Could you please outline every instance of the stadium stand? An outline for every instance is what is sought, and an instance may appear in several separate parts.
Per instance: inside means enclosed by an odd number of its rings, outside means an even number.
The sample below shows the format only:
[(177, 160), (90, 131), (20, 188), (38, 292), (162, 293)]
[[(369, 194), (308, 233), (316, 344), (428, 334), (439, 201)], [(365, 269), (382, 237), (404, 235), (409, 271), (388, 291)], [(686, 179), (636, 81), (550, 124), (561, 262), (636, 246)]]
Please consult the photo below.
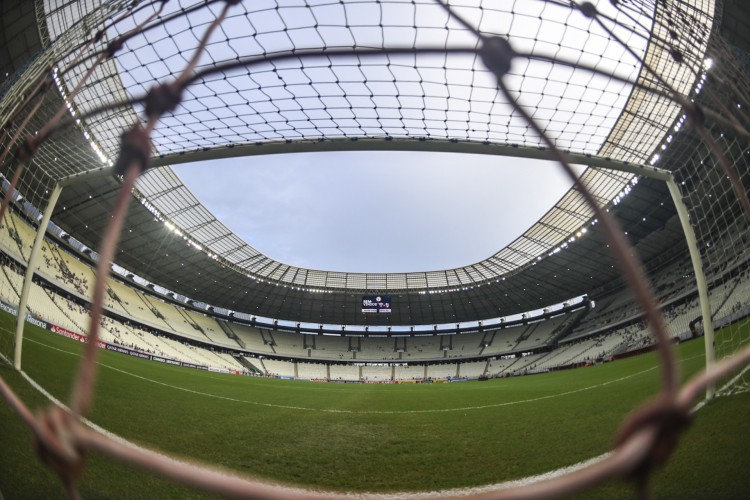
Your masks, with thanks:
[(427, 379), (442, 379), (455, 378), (457, 377), (458, 365), (457, 363), (441, 363), (437, 364), (431, 364), (427, 365)]
[(366, 365), (361, 367), (361, 380), (368, 382), (380, 382), (392, 380), (394, 379), (393, 374), (395, 367), (390, 365), (385, 364), (380, 366), (376, 365)]
[(289, 378), (294, 378), (295, 374), (295, 365), (293, 362), (269, 359), (263, 359), (262, 364), (267, 375), (284, 377)]
[[(648, 328), (641, 320), (639, 309), (628, 289), (621, 287), (595, 295), (597, 307), (551, 318), (525, 322), (505, 328), (451, 335), (385, 336), (344, 335), (340, 336), (305, 334), (255, 327), (227, 318), (216, 318), (191, 309), (112, 277), (108, 283), (106, 307), (111, 316), (103, 320), (103, 340), (188, 362), (241, 371), (254, 367), (270, 375), (308, 379), (361, 380), (377, 381), (496, 376), (534, 372), (601, 361), (631, 350), (639, 350), (652, 344)], [(47, 237), (42, 247), (42, 257), (36, 271), (43, 282), (35, 282), (30, 291), (30, 312), (64, 328), (81, 333), (86, 331), (88, 323), (86, 303), (91, 295), (94, 272), (86, 257)], [(663, 306), (672, 337), (686, 338), (691, 335), (690, 326), (700, 314), (689, 260), (684, 250), (653, 263), (651, 270), (653, 285)], [(748, 269), (749, 251), (742, 241), (725, 235), (711, 250), (717, 256), (717, 263), (706, 270), (706, 275), (718, 283), (708, 291), (714, 320), (746, 310), (750, 304)], [(34, 231), (24, 217), (10, 210), (0, 233), (0, 245), (6, 264), (0, 277), (0, 297), (11, 305), (17, 303), (22, 283), (21, 271), (34, 237)], [(397, 363), (392, 366), (354, 366), (334, 364), (330, 361), (358, 363)], [(456, 364), (430, 364), (446, 359), (456, 359)], [(279, 357), (275, 359), (242, 358), (247, 355)], [(230, 354), (233, 349), (240, 359), (253, 360), (243, 364)], [(719, 259), (728, 251), (733, 257), (729, 262)], [(131, 318), (130, 322), (122, 323), (119, 317)]]
[(337, 364), (330, 364), (330, 380), (335, 381), (360, 381), (360, 370), (358, 366)]
[(487, 365), (486, 361), (475, 361), (473, 362), (468, 362), (460, 363), (459, 367), (457, 372), (459, 377), (463, 377), (472, 379), (477, 378), (484, 375), (486, 366)]
[[(109, 316), (102, 320), (103, 341), (186, 362), (247, 373), (258, 371), (267, 375), (313, 380), (382, 381), (495, 377), (530, 373), (599, 362), (628, 351), (646, 348), (652, 344), (648, 328), (640, 319), (639, 309), (628, 289), (619, 288), (596, 297), (597, 307), (543, 319), (528, 320), (506, 328), (489, 328), (483, 331), (446, 335), (319, 335), (253, 327), (230, 318), (219, 318), (187, 308), (112, 277), (108, 283), (106, 306)], [(86, 304), (94, 278), (93, 270), (85, 258), (47, 238), (42, 247), (43, 256), (37, 273), (45, 281), (33, 283), (30, 294), (30, 312), (54, 324), (78, 333), (86, 332), (89, 320)], [(670, 333), (674, 337), (688, 338), (690, 325), (701, 314), (685, 253), (681, 253), (654, 266), (653, 285), (663, 303)], [(10, 212), (0, 234), (0, 247), (8, 264), (0, 275), (0, 297), (9, 304), (17, 303), (22, 282), (21, 265), (35, 233), (20, 215)], [(750, 274), (747, 268), (748, 250), (738, 247), (734, 261), (712, 267), (711, 275), (735, 274), (709, 290), (714, 319), (747, 309), (750, 305)], [(737, 245), (735, 241), (726, 238), (717, 245)], [(446, 359), (455, 359), (455, 363), (440, 363)]]
[(319, 363), (315, 363), (297, 362), (297, 372), (294, 378), (298, 378), (312, 380), (323, 380), (328, 379), (328, 374), (327, 365)]
[(425, 375), (426, 370), (424, 365), (408, 365), (404, 366), (400, 365), (396, 365), (394, 373), (394, 379), (406, 381), (411, 380), (420, 380), (428, 378)]

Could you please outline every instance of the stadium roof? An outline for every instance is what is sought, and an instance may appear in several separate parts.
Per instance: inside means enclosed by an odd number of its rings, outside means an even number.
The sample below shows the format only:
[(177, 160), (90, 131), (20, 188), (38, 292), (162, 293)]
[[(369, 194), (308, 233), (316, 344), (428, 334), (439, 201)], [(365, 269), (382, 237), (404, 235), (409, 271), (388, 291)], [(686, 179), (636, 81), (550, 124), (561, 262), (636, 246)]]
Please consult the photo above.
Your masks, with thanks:
[[(395, 47), (477, 49), (481, 41), (434, 2), (394, 2), (357, 2), (345, 7), (326, 3), (310, 7), (248, 2), (231, 11), (222, 34), (212, 38), (201, 70), (238, 58), (256, 58), (239, 72), (221, 71), (190, 86), (179, 109), (161, 121), (154, 134), (154, 167), (139, 182), (120, 247), (116, 263), (155, 283), (198, 302), (266, 317), (320, 323), (430, 324), (470, 321), (532, 310), (589, 292), (617, 279), (617, 270), (576, 187), (517, 240), (481, 262), (443, 271), (381, 274), (328, 272), (289, 266), (265, 256), (228, 230), (185, 188), (168, 164), (239, 155), (357, 149), (456, 151), (547, 158), (548, 151), (497, 90), (495, 82), (475, 53), (374, 54)], [(610, 22), (611, 34), (575, 10), (550, 2), (494, 3), (455, 9), (485, 35), (509, 35), (515, 49), (542, 57), (551, 54), (574, 63), (572, 67), (529, 58), (512, 67), (508, 83), (556, 142), (573, 159), (591, 165), (581, 179), (603, 205), (612, 205), (644, 261), (670, 250), (681, 237), (672, 208), (654, 203), (667, 197), (665, 186), (643, 178), (615, 208), (612, 201), (634, 185), (634, 173), (601, 167), (648, 164), (681, 114), (678, 104), (651, 90), (660, 86), (641, 68), (639, 58), (673, 82), (679, 92), (688, 95), (697, 78), (691, 65), (676, 65), (664, 40), (668, 13), (658, 1), (653, 12), (607, 12), (629, 28)], [(97, 248), (120, 183), (107, 168), (118, 151), (120, 133), (137, 120), (140, 106), (114, 106), (63, 132), (41, 149), (30, 171), (40, 191), (59, 181), (66, 184), (52, 220), (89, 248)], [(98, 67), (92, 80), (69, 105), (73, 113), (84, 114), (106, 102), (118, 102), (144, 93), (154, 82), (172, 79), (185, 65), (183, 50), (197, 39), (217, 12), (204, 8), (131, 40), (117, 57)], [(46, 13), (27, 11), (21, 17), (38, 16), (41, 48), (54, 39), (56, 48), (71, 45), (87, 36), (81, 19), (99, 16), (93, 3), (48, 3)], [(694, 28), (704, 36), (677, 40), (674, 45), (698, 43), (705, 51), (714, 3), (696, 1), (689, 6)], [(395, 306), (391, 316), (363, 316), (359, 310), (361, 295), (368, 292), (392, 294)], [(62, 49), (42, 52), (26, 69), (40, 73), (50, 62), (63, 69), (73, 56)], [(48, 104), (36, 125), (40, 127), (82, 75), (82, 68), (57, 79), (62, 97)], [(357, 55), (301, 57), (297, 51), (322, 46), (362, 49)], [(622, 50), (610, 58), (601, 48), (612, 45), (616, 35), (636, 49), (637, 57)], [(589, 65), (639, 85), (592, 75), (579, 67)], [(20, 93), (9, 79), (4, 90), (6, 99)], [(25, 40), (27, 56), (36, 52), (35, 40)], [(11, 59), (22, 61), (23, 47)]]

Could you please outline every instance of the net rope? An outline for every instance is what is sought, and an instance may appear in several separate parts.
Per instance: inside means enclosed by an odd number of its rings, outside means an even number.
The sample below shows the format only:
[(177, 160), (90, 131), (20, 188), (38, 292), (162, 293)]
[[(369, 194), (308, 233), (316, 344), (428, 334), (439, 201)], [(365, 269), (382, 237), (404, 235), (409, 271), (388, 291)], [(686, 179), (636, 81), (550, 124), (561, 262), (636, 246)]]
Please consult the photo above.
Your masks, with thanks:
[[(474, 55), (477, 39), (471, 38), (432, 1), (344, 5), (324, 2), (309, 8), (309, 24), (300, 21), (297, 7), (244, 6), (246, 11), (228, 15), (232, 35), (210, 41), (200, 67), (224, 68), (187, 88), (181, 105), (156, 127), (164, 145), (155, 144), (161, 160), (179, 160), (186, 153), (216, 153), (224, 148), (292, 142), (304, 144), (341, 139), (443, 141), (537, 147), (541, 144), (497, 93), (492, 75)], [(654, 38), (647, 49), (650, 2), (638, 10), (626, 5), (622, 12), (608, 11), (601, 29), (564, 5), (553, 2), (516, 2), (463, 9), (478, 20), (480, 32), (493, 36), (501, 25), (519, 42), (515, 49), (531, 54), (524, 67), (512, 68), (506, 78), (533, 100), (534, 114), (560, 148), (641, 163), (647, 160), (645, 152), (656, 145), (658, 133), (680, 109), (670, 100), (650, 91), (648, 79), (638, 79), (639, 55), (668, 68), (681, 90), (692, 79), (686, 63), (682, 68), (665, 56), (665, 44)], [(277, 262), (245, 243), (201, 205), (170, 169), (155, 169), (140, 177), (137, 190), (158, 215), (192, 236), (225, 264), (258, 280), (273, 279), (285, 285), (332, 289), (443, 289), (487, 283), (521, 269), (560, 244), (592, 216), (580, 194), (573, 189), (542, 220), (510, 245), (484, 261), (454, 270), (423, 273), (336, 273), (303, 269)], [(196, 42), (189, 26), (206, 24), (209, 18), (190, 5), (178, 8), (171, 4), (165, 22), (132, 39), (115, 59), (119, 70), (100, 77), (83, 89), (77, 104), (84, 111), (100, 101), (100, 96), (115, 92), (120, 100), (146, 92), (151, 77), (175, 78), (175, 71), (168, 62), (182, 57), (176, 46)], [(581, 180), (603, 204), (611, 200), (632, 178), (623, 172), (588, 169)], [(126, 129), (116, 112), (85, 120), (98, 138), (111, 138), (99, 144), (112, 158), (119, 137), (111, 131)], [(305, 49), (323, 40), (327, 46), (325, 57), (298, 57)], [(659, 120), (642, 120), (639, 108), (658, 111)], [(386, 34), (390, 48), (387, 57), (375, 58), (371, 52), (385, 46)], [(587, 53), (585, 46), (602, 46), (608, 49), (604, 56)], [(634, 46), (633, 55), (618, 49), (618, 38)], [(708, 27), (707, 5), (701, 4), (699, 21)], [(446, 54), (466, 39), (466, 50)], [(356, 45), (336, 57), (333, 52), (352, 43)], [(174, 22), (183, 13), (192, 20), (186, 24)], [(368, 123), (378, 127), (352, 127), (353, 116), (360, 125)], [(634, 80), (636, 97), (626, 99)], [(554, 46), (556, 59), (548, 55)], [(240, 66), (231, 68), (234, 57)]]
[[(689, 130), (678, 140), (696, 142), (696, 136), (704, 137), (710, 134), (711, 140), (706, 140), (689, 153), (677, 143), (673, 149), (686, 151), (669, 159), (669, 169), (673, 170), (690, 213), (691, 223), (695, 231), (703, 266), (709, 286), (712, 321), (717, 328), (732, 324), (746, 325), (749, 302), (747, 289), (748, 271), (748, 218), (740, 215), (747, 210), (747, 193), (750, 186), (750, 171), (748, 167), (748, 140), (743, 131), (749, 128), (746, 99), (750, 95), (746, 76), (750, 63), (746, 55), (729, 46), (720, 39), (716, 39), (709, 49), (709, 55), (713, 61), (711, 69), (701, 81), (695, 95), (695, 102), (704, 107), (719, 111), (733, 126), (712, 124), (700, 132)], [(723, 328), (716, 338), (716, 356), (720, 359), (728, 356), (750, 341), (744, 328)], [(682, 320), (688, 327), (702, 331), (701, 317), (692, 317), (683, 315)], [(748, 387), (748, 375), (743, 375), (728, 391), (746, 391)], [(730, 166), (729, 170), (725, 169), (724, 161)], [(675, 128), (682, 128), (681, 121)]]
[[(46, 59), (47, 71), (22, 83), (27, 86), (3, 113), (3, 204), (0, 216), (16, 262), (4, 266), (0, 293), (18, 294), (18, 270), (30, 259), (17, 233), (30, 230), (18, 219), (45, 205), (54, 184), (72, 173), (56, 157), (92, 158), (66, 139), (66, 134), (85, 134), (102, 163), (110, 162), (122, 181), (116, 206), (99, 250), (86, 349), (67, 409), (54, 406), (35, 417), (2, 379), (0, 392), (34, 434), (41, 459), (59, 475), (70, 497), (78, 497), (77, 483), (85, 471), (85, 454), (93, 449), (127, 463), (212, 492), (254, 498), (287, 498), (288, 489), (251, 480), (232, 478), (110, 439), (80, 423), (91, 408), (102, 313), (108, 278), (131, 193), (154, 151), (222, 145), (216, 130), (186, 131), (193, 102), (207, 101), (220, 131), (246, 128), (262, 102), (273, 109), (256, 130), (236, 136), (243, 141), (296, 137), (313, 138), (387, 133), (386, 120), (403, 134), (450, 135), (479, 131), (481, 139), (548, 147), (571, 177), (602, 229), (656, 341), (662, 363), (662, 388), (658, 398), (630, 415), (620, 428), (616, 449), (602, 461), (567, 475), (527, 486), (490, 493), (495, 497), (562, 496), (579, 492), (616, 477), (632, 479), (641, 494), (646, 494), (652, 469), (668, 460), (682, 431), (689, 424), (691, 406), (705, 389), (750, 362), (748, 339), (733, 335), (717, 340), (720, 362), (679, 387), (668, 324), (621, 229), (599, 200), (576, 178), (562, 151), (573, 146), (583, 151), (612, 147), (673, 169), (689, 209), (711, 291), (713, 320), (729, 320), (748, 306), (748, 297), (735, 295), (747, 277), (748, 183), (747, 63), (712, 34), (709, 53), (715, 57), (715, 70), (705, 73), (705, 55), (693, 42), (710, 34), (688, 3), (671, 2), (651, 27), (655, 42), (643, 53), (629, 49), (649, 37), (643, 13), (655, 8), (653, 2), (616, 2), (619, 18), (588, 3), (540, 2), (542, 9), (562, 9), (564, 19), (582, 15), (608, 32), (607, 43), (619, 43), (646, 75), (646, 83), (630, 81), (634, 73), (619, 74), (612, 61), (592, 61), (582, 52), (574, 61), (527, 45), (541, 33), (512, 34), (513, 24), (491, 33), (482, 26), (496, 22), (491, 9), (468, 9), (430, 2), (430, 13), (445, 13), (429, 28), (442, 33), (442, 43), (430, 48), (390, 46), (388, 28), (378, 27), (372, 40), (358, 40), (358, 22), (345, 16), (333, 25), (315, 25), (316, 46), (297, 45), (283, 52), (265, 52), (260, 36), (254, 37), (262, 55), (246, 59), (228, 41), (211, 41), (233, 21), (238, 1), (218, 1), (164, 12), (165, 1), (136, 6), (113, 3), (92, 17), (84, 16), (57, 51), (54, 67)], [(614, 141), (608, 111), (590, 113), (591, 119), (603, 118), (591, 129), (545, 113), (557, 105), (544, 101), (545, 91), (525, 93), (524, 73), (516, 69), (532, 63), (546, 65), (554, 78), (566, 83), (564, 68), (584, 68), (594, 80), (629, 82), (635, 92), (661, 99), (666, 107), (681, 110), (669, 126), (684, 134), (665, 136), (664, 124), (654, 123), (634, 141), (628, 141), (629, 128), (616, 129)], [(332, 86), (325, 97), (338, 95), (351, 105), (357, 92), (346, 90), (350, 84), (361, 92), (368, 62), (386, 60), (393, 79), (406, 82), (396, 102), (391, 97), (359, 107), (355, 116), (362, 117), (370, 106), (384, 113), (372, 122), (336, 114), (349, 107), (335, 99), (317, 108), (319, 115), (299, 115), (295, 121), (282, 117), (283, 83), (272, 84), (244, 104), (255, 111), (234, 114), (229, 98), (236, 90), (199, 95), (195, 83), (231, 85), (230, 73), (248, 71), (253, 82), (284, 80), (279, 74), (287, 70), (303, 80)], [(463, 119), (429, 118), (424, 103), (431, 91), (423, 67), (447, 74), (458, 54), (474, 60), (470, 85), (458, 85), (446, 99), (461, 102), (460, 93), (490, 93), (476, 100), (502, 110), (508, 122), (501, 125), (479, 112), (478, 129)], [(132, 81), (158, 80), (162, 84), (149, 88), (125, 84), (138, 90), (131, 96), (96, 92), (97, 71), (128, 43), (174, 42), (175, 54), (159, 53), (153, 62), (131, 56), (123, 77), (142, 68), (149, 77)], [(408, 6), (403, 29), (414, 41), (421, 35), (415, 20), (428, 3), (375, 2), (379, 9)], [(274, 8), (256, 11), (270, 17), (262, 26), (277, 26), (269, 35), (293, 38), (295, 28)], [(337, 79), (329, 64), (342, 57), (361, 77)], [(327, 32), (342, 29), (353, 40), (345, 47), (327, 46)], [(162, 30), (169, 25), (197, 44), (194, 50), (181, 50), (182, 44)], [(220, 49), (236, 52), (235, 61), (207, 61), (204, 55)], [(650, 120), (646, 112), (625, 107), (622, 112)], [(514, 13), (532, 19), (520, 2), (513, 5)], [(303, 492), (300, 496), (333, 497), (337, 494)], [(676, 145), (692, 140), (702, 145), (682, 149)], [(197, 16), (203, 8), (211, 11), (210, 21)], [(1, 348), (6, 349), (10, 332), (3, 332)], [(51, 37), (61, 27), (48, 24)], [(47, 98), (52, 106), (34, 105)], [(311, 99), (324, 101), (320, 90)], [(101, 104), (103, 94), (115, 99)], [(169, 70), (179, 62), (180, 71)]]

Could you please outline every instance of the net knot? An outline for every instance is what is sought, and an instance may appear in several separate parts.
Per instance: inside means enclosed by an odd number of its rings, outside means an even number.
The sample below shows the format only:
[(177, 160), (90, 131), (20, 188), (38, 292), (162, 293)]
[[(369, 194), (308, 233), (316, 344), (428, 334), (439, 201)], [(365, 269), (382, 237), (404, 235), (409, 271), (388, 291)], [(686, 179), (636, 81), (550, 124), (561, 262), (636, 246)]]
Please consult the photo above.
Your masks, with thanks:
[(598, 13), (595, 5), (590, 2), (584, 2), (580, 4), (579, 3), (578, 8), (585, 17), (590, 18), (595, 18)]
[(17, 149), (17, 157), (20, 162), (25, 163), (31, 160), (34, 156), (39, 147), (40, 142), (35, 136), (27, 135), (22, 141), (19, 145)]
[(109, 58), (113, 57), (116, 53), (122, 49), (124, 45), (124, 41), (122, 38), (118, 38), (111, 41), (107, 46), (107, 51), (106, 49), (107, 57)]
[(684, 111), (688, 121), (692, 126), (699, 127), (704, 127), (706, 119), (705, 115), (699, 105), (692, 102), (684, 106)]
[(179, 104), (182, 98), (182, 88), (169, 84), (163, 84), (154, 87), (149, 91), (145, 101), (145, 110), (146, 116), (150, 119), (159, 117), (174, 110)]
[(15, 117), (10, 117), (7, 121), (0, 129), (3, 133), (11, 133), (14, 127), (16, 126), (16, 122)]
[(495, 74), (497, 78), (502, 78), (510, 69), (512, 61), (516, 54), (509, 42), (503, 38), (498, 36), (482, 37), (482, 44), (479, 50), (479, 53), (485, 65), (489, 69)]
[(681, 432), (687, 428), (691, 422), (691, 416), (688, 410), (679, 407), (672, 401), (662, 399), (646, 405), (640, 408), (627, 419), (621, 428), (616, 443), (617, 448), (626, 442), (632, 435), (649, 427), (656, 427), (656, 436), (650, 444), (650, 448), (640, 464), (635, 467), (631, 474), (632, 479), (644, 481), (652, 469), (665, 463), (669, 458), (677, 446)]
[(679, 64), (683, 63), (684, 61), (684, 57), (682, 53), (678, 48), (672, 47), (670, 50), (670, 55), (675, 62)]
[(114, 166), (114, 173), (117, 175), (124, 175), (132, 163), (136, 163), (139, 167), (141, 172), (145, 171), (148, 167), (148, 161), (151, 150), (151, 141), (149, 135), (140, 124), (136, 124), (128, 131), (121, 136), (120, 152)]
[(41, 95), (45, 93), (51, 88), (52, 88), (53, 82), (53, 81), (52, 77), (48, 75), (44, 80), (39, 87), (39, 90), (37, 91), (37, 95)]
[(39, 427), (35, 443), (36, 452), (40, 459), (53, 470), (65, 481), (75, 480), (81, 477), (85, 467), (85, 454), (82, 448), (76, 445), (72, 428), (79, 423), (69, 412), (57, 407), (53, 407), (37, 416)]

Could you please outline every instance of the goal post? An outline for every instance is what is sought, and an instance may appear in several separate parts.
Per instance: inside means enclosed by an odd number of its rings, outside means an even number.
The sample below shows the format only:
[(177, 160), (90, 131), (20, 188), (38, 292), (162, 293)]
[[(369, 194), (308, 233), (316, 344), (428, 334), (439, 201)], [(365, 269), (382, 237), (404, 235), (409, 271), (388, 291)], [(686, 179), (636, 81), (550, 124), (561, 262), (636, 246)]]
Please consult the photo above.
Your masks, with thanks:
[(34, 274), (41, 254), (41, 250), (50, 220), (62, 190), (62, 186), (58, 184), (50, 192), (44, 212), (37, 228), (33, 245), (31, 249), (25, 271), (23, 284), (18, 307), (18, 314), (16, 320), (16, 324), (14, 344), (14, 366), (17, 370), (21, 370), (22, 362), (23, 336), (28, 300)]
[[(703, 327), (705, 347), (706, 368), (708, 371), (715, 362), (715, 337), (707, 285), (700, 254), (698, 247), (694, 230), (690, 223), (689, 215), (680, 191), (674, 179), (670, 177), (666, 182), (668, 188), (679, 218), (688, 248), (698, 293)], [(709, 386), (706, 391), (706, 399), (713, 399), (715, 392), (715, 386)]]

